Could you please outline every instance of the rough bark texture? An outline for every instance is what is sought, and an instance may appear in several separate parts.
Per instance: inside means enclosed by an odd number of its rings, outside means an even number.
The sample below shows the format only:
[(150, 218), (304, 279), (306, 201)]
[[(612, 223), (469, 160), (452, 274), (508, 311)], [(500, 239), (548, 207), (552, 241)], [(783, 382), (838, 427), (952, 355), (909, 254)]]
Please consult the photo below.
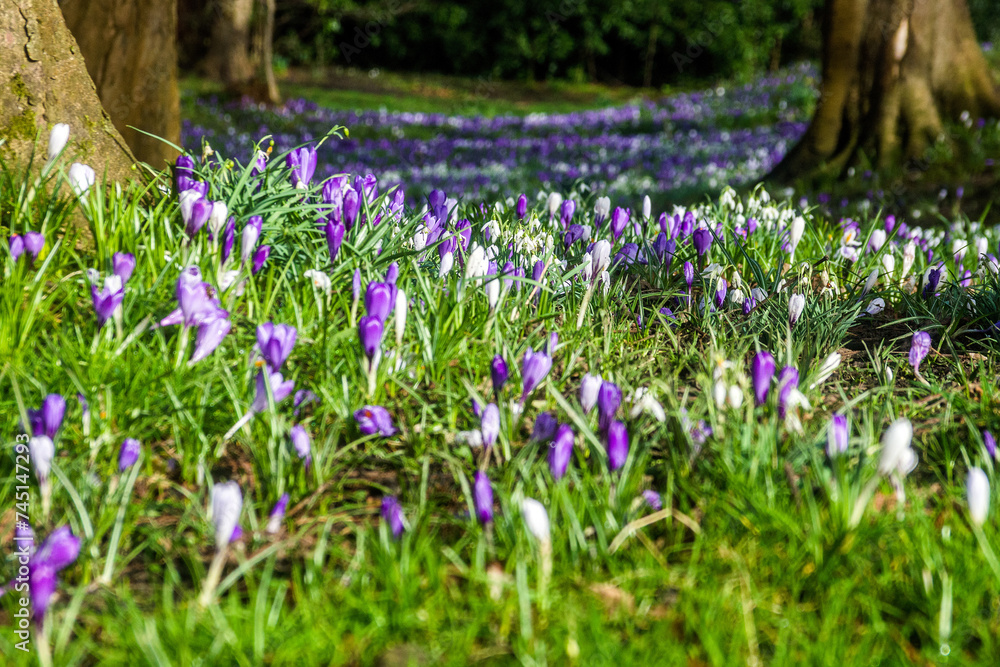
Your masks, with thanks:
[(177, 151), (164, 142), (130, 128), (134, 127), (179, 144), (180, 138), (180, 104), (177, 77), (176, 35), (177, 25), (176, 0), (63, 0), (61, 6), (67, 24), (78, 42), (103, 105), (137, 157), (159, 170), (176, 157)]
[(802, 139), (769, 176), (778, 182), (818, 174), (839, 175), (864, 153), (872, 157), (879, 168), (921, 157), (928, 146), (942, 134), (943, 120), (957, 120), (965, 110), (974, 118), (1000, 115), (1000, 97), (974, 33), (966, 0), (827, 0), (825, 20), (821, 94), (811, 125)]
[(71, 129), (70, 141), (64, 154), (70, 159), (88, 164), (98, 172), (118, 181), (134, 177), (133, 158), (125, 142), (103, 109), (75, 40), (66, 25), (56, 0), (4, 0), (0, 5), (0, 138), (5, 142), (0, 148), (0, 158), (13, 164), (23, 164), (31, 153), (37, 132), (43, 133), (40, 149), (44, 154), (49, 129), (56, 123), (68, 123)]
[(211, 46), (202, 66), (207, 76), (222, 82), (230, 93), (250, 96), (257, 100), (273, 104), (280, 103), (280, 96), (273, 71), (272, 52), (275, 6), (275, 0), (216, 0), (218, 10), (213, 25)]

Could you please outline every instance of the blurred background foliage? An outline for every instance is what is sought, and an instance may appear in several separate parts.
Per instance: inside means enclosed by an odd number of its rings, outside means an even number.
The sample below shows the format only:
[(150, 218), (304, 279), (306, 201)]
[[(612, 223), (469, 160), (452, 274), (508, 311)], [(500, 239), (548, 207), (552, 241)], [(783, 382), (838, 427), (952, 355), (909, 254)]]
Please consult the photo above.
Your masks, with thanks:
[[(278, 3), (275, 28), (275, 56), (276, 66), (380, 68), (492, 79), (557, 80), (659, 87), (718, 77), (743, 77), (805, 59), (819, 58), (823, 0), (670, 0), (508, 0), (500, 3), (489, 0), (379, 0), (372, 2), (348, 0), (290, 0)], [(181, 68), (195, 72), (211, 41), (212, 19), (217, 10), (212, 1), (180, 0)], [(995, 41), (1000, 33), (1000, 4), (994, 0), (968, 0), (981, 41)]]

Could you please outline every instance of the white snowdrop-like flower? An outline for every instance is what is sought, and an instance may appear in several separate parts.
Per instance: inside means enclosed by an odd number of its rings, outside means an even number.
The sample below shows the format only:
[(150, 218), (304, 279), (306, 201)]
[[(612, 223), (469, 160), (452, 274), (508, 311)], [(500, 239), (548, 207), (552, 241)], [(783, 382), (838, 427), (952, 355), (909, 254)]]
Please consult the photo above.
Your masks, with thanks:
[(489, 268), (489, 262), (487, 258), (485, 249), (477, 243), (469, 254), (466, 265), (466, 278), (473, 278), (486, 275)]
[(967, 498), (969, 507), (970, 519), (974, 525), (981, 526), (985, 521), (988, 515), (990, 499), (990, 486), (988, 477), (983, 470), (978, 467), (974, 467), (969, 470), (967, 478)]
[(824, 361), (817, 372), (816, 379), (811, 383), (810, 388), (815, 388), (830, 377), (834, 373), (841, 363), (842, 359), (842, 355), (837, 352), (832, 352)]

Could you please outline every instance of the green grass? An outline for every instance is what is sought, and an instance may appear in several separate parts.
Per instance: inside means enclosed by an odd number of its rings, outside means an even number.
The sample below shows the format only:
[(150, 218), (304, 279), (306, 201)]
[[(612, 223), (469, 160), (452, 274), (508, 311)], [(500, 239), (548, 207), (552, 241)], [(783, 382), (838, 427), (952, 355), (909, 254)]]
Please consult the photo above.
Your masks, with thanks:
[[(33, 264), (3, 255), (0, 288), (0, 414), (7, 443), (47, 393), (64, 394), (69, 407), (56, 445), (51, 516), (43, 517), (38, 486), (31, 481), (30, 516), (38, 538), (67, 523), (83, 541), (79, 559), (60, 574), (59, 592), (32, 643), (51, 645), (54, 664), (706, 664), (994, 664), (1000, 656), (999, 574), (989, 567), (983, 544), (1000, 551), (996, 510), (976, 536), (964, 500), (965, 471), (977, 464), (996, 480), (979, 433), (1000, 428), (996, 340), (962, 332), (1000, 320), (996, 279), (979, 279), (971, 292), (944, 279), (939, 297), (927, 302), (885, 276), (863, 300), (859, 292), (879, 253), (850, 266), (833, 257), (839, 237), (835, 224), (811, 214), (793, 266), (782, 269), (779, 235), (760, 230), (744, 245), (725, 234), (710, 251), (726, 277), (775, 293), (747, 317), (737, 306), (706, 315), (680, 307), (674, 329), (656, 311), (685, 288), (679, 264), (695, 260), (693, 247), (681, 245), (671, 269), (614, 270), (609, 293), (567, 280), (578, 274), (583, 248), (559, 253), (536, 299), (530, 280), (491, 309), (481, 286), (456, 269), (439, 282), (437, 252), (418, 253), (409, 245), (421, 216), (354, 228), (332, 266), (313, 209), (279, 171), (258, 191), (243, 168), (199, 167), (240, 223), (260, 213), (272, 257), (257, 276), (229, 261), (243, 286), (219, 293), (234, 328), (213, 355), (189, 368), (179, 327), (150, 327), (173, 309), (179, 269), (197, 263), (212, 286), (220, 285), (219, 255), (203, 233), (187, 241), (175, 198), (157, 190), (92, 190), (81, 206), (68, 192), (61, 171), (38, 183), (19, 171), (0, 172), (0, 207), (10, 231), (43, 230), (47, 247)], [(391, 326), (371, 392), (359, 352), (351, 275), (379, 281), (392, 261), (399, 263), (398, 285), (415, 301), (398, 346)], [(255, 326), (266, 321), (295, 325), (299, 339), (281, 372), (321, 398), (294, 416), (289, 399), (255, 417), (229, 441), (222, 435), (246, 412), (253, 397)], [(594, 413), (584, 414), (575, 395), (587, 371), (615, 380), (627, 395), (644, 386), (663, 405), (666, 421), (620, 408), (632, 448), (624, 468), (610, 472)], [(236, 479), (244, 494), (243, 537), (230, 547), (216, 600), (203, 609), (197, 602), (215, 549), (207, 505), (212, 482)], [(801, 432), (777, 414), (775, 386), (766, 405), (754, 408), (749, 358), (762, 347), (799, 369), (811, 408), (800, 410)], [(500, 402), (502, 430), (491, 458), (456, 442), (456, 432), (479, 427), (469, 401), (490, 401), (489, 363), (496, 353), (505, 356), (513, 374)], [(138, 267), (127, 285), (120, 323), (97, 329), (84, 272), (91, 267), (106, 275), (114, 252), (134, 253)], [(905, 502), (876, 473), (883, 430), (902, 415), (913, 421), (919, 465), (904, 481)], [(546, 464), (548, 446), (529, 442), (532, 420), (549, 409), (578, 433), (568, 476), (554, 481)], [(540, 349), (553, 331), (560, 335), (552, 369), (519, 415), (513, 408), (525, 349)], [(698, 218), (732, 226), (738, 215), (790, 219), (791, 210), (757, 196), (701, 207)], [(552, 578), (546, 582), (538, 544), (524, 528), (519, 502), (529, 496), (546, 505), (552, 525)], [(386, 405), (401, 433), (386, 439), (359, 435), (351, 413), (366, 404)], [(471, 477), (486, 468), (495, 489), (495, 522), (485, 529), (474, 521)], [(829, 416), (846, 410), (852, 433), (848, 454), (831, 462), (824, 453)], [(922, 365), (926, 386), (916, 380), (906, 361), (911, 330), (931, 331), (935, 350)], [(398, 494), (410, 526), (397, 541), (378, 517), (380, 499)], [(3, 536), (11, 534), (16, 481), (11, 453), (0, 486)], [(301, 423), (312, 435), (312, 466), (306, 469), (288, 446), (288, 429)], [(140, 438), (143, 453), (135, 472), (117, 473), (118, 448), (125, 437)], [(774, 290), (780, 280), (810, 297), (797, 327), (787, 325), (787, 294)], [(283, 491), (292, 498), (279, 534), (264, 533), (268, 511)], [(715, 403), (716, 372), (746, 397), (739, 408)], [(839, 350), (845, 361), (833, 376), (810, 389), (821, 360)], [(644, 526), (632, 524), (653, 514), (639, 495), (655, 489), (669, 511)], [(16, 665), (38, 660), (15, 652), (13, 631), (3, 631), (0, 649)], [(309, 267), (324, 270), (333, 283), (327, 296), (302, 276)], [(523, 227), (508, 209), (495, 213), (504, 239)], [(876, 294), (888, 302), (883, 315), (853, 320)], [(701, 419), (715, 432), (699, 447), (687, 425)], [(474, 242), (482, 242), (483, 213), (468, 205)], [(0, 617), (9, 627), (17, 604), (8, 592)], [(91, 403), (89, 428), (74, 397), (79, 392)], [(592, 221), (593, 202), (580, 194), (579, 215)], [(817, 295), (820, 278), (839, 287), (833, 296)], [(861, 239), (882, 222), (874, 215), (862, 223)], [(551, 230), (539, 206), (539, 221), (532, 238)], [(697, 279), (694, 302), (715, 285)], [(531, 273), (530, 249), (514, 256)], [(922, 254), (912, 269), (919, 277), (927, 267)]]

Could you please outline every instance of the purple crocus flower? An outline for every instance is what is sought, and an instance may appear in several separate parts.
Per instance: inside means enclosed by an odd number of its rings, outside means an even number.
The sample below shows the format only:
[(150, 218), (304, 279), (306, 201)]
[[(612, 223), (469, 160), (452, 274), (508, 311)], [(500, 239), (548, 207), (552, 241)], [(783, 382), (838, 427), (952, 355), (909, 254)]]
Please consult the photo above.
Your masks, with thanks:
[(231, 256), (233, 247), (235, 242), (235, 217), (230, 216), (222, 233), (222, 240), (221, 255), (222, 263), (225, 264)]
[(601, 432), (606, 432), (613, 422), (622, 399), (622, 394), (621, 389), (614, 383), (606, 380), (602, 382), (597, 399), (597, 405), (599, 417), (599, 427)]
[[(274, 402), (276, 406), (288, 396), (294, 389), (294, 380), (285, 381), (280, 372), (275, 372), (267, 371), (269, 374), (269, 379)], [(266, 369), (261, 369), (256, 377), (256, 389), (255, 398), (251, 406), (251, 410), (258, 413), (263, 411), (267, 408), (268, 404), (267, 388), (265, 376)]]
[(997, 444), (995, 438), (989, 430), (983, 430), (982, 435), (984, 444), (987, 450), (988, 455), (993, 459), (997, 459)]
[(493, 491), (488, 476), (482, 471), (477, 471), (474, 478), (474, 487), (473, 492), (477, 517), (481, 524), (486, 525), (493, 521)]
[(575, 200), (571, 199), (565, 199), (561, 206), (561, 223), (565, 229), (571, 221), (575, 212), (577, 204)]
[(549, 450), (549, 463), (550, 471), (554, 479), (559, 480), (565, 475), (572, 457), (575, 435), (570, 425), (566, 424), (560, 424)]
[(271, 248), (267, 244), (259, 248), (254, 254), (252, 264), (252, 274), (256, 275), (263, 267), (269, 256)]
[(661, 511), (663, 506), (661, 495), (652, 490), (644, 490), (642, 496), (645, 501), (654, 511)]
[(326, 224), (324, 228), (331, 263), (334, 263), (341, 247), (346, 229), (342, 223), (330, 220)]
[(483, 409), (481, 404), (474, 398), (471, 401), (471, 407), (473, 414), (476, 418), (481, 419), (483, 414)]
[(693, 241), (699, 260), (709, 251), (713, 239), (711, 231), (707, 228), (703, 227), (698, 227), (693, 233)]
[(317, 163), (317, 151), (311, 146), (305, 146), (293, 150), (289, 153), (286, 159), (286, 164), (291, 170), (291, 180), (293, 187), (305, 189), (308, 186), (315, 171)]
[(927, 332), (921, 331), (913, 333), (909, 355), (909, 363), (913, 368), (915, 374), (919, 375), (919, 367), (924, 358), (929, 354), (932, 342), (931, 337)]
[(627, 429), (623, 423), (619, 421), (613, 421), (607, 431), (607, 450), (609, 466), (612, 471), (618, 469), (626, 462), (629, 449), (629, 441)]
[(221, 343), (224, 338), (231, 330), (231, 321), (222, 317), (218, 317), (199, 326), (196, 338), (196, 347), (189, 363), (194, 364), (209, 356)]
[(379, 349), (384, 331), (383, 322), (374, 316), (368, 315), (360, 318), (358, 323), (359, 337), (363, 351), (369, 360), (373, 359), (377, 353)]
[(61, 395), (52, 393), (46, 396), (43, 400), (41, 408), (37, 410), (28, 409), (28, 415), (33, 436), (46, 436), (54, 440), (62, 423), (65, 413), (66, 404), (65, 400)]
[(15, 234), (11, 234), (8, 240), (9, 250), (13, 262), (17, 262), (18, 259), (24, 251), (24, 239), (19, 235)]
[(352, 228), (358, 216), (361, 205), (361, 198), (359, 193), (351, 187), (345, 188), (343, 206), (342, 221), (348, 231)]
[(72, 532), (68, 526), (62, 526), (52, 532), (29, 558), (28, 571), (29, 589), (36, 622), (41, 623), (58, 583), (58, 573), (76, 560), (80, 550), (80, 540)]
[(113, 273), (120, 278), (122, 285), (126, 284), (132, 275), (136, 265), (136, 261), (134, 255), (127, 253), (118, 252), (113, 255), (112, 259)]
[(383, 520), (387, 522), (394, 538), (398, 539), (402, 534), (404, 530), (404, 517), (401, 505), (395, 496), (387, 496), (383, 498), (381, 509), (381, 513)]
[(780, 371), (778, 378), (778, 387), (779, 391), (778, 400), (778, 414), (781, 419), (785, 417), (789, 398), (794, 390), (798, 389), (799, 381), (799, 372), (795, 367), (787, 366)]
[(301, 424), (297, 424), (290, 429), (290, 438), (293, 448), (300, 459), (304, 461), (304, 465), (307, 469), (311, 462), (311, 438), (305, 428)]
[(285, 324), (275, 324), (268, 322), (258, 326), (256, 332), (258, 346), (264, 359), (272, 372), (279, 370), (286, 360), (295, 344), (297, 337), (297, 331), (295, 327)]
[(388, 316), (392, 309), (393, 301), (393, 295), (391, 285), (386, 283), (374, 282), (370, 282), (367, 287), (365, 298), (365, 307), (368, 314), (376, 318), (384, 324)]
[(693, 264), (689, 261), (685, 261), (683, 268), (683, 273), (686, 284), (687, 284), (688, 292), (691, 293), (693, 287), (694, 275), (694, 268)]
[(268, 534), (274, 534), (278, 533), (285, 515), (289, 501), (289, 495), (285, 492), (275, 504), (269, 515), (269, 519), (265, 529)]
[(547, 354), (541, 351), (535, 352), (530, 346), (525, 353), (522, 365), (522, 377), (523, 387), (521, 399), (522, 404), (549, 372), (552, 365), (552, 358)]
[(614, 240), (617, 241), (621, 236), (626, 228), (629, 221), (629, 215), (628, 211), (620, 207), (616, 207), (611, 218), (611, 229)]
[(928, 299), (934, 295), (940, 282), (941, 272), (941, 267), (930, 269), (927, 274), (927, 280), (922, 295), (925, 299)]
[(23, 238), (24, 250), (30, 254), (33, 259), (37, 259), (45, 245), (45, 236), (39, 232), (29, 231), (24, 234)]
[(552, 413), (548, 412), (543, 412), (538, 414), (535, 420), (532, 433), (531, 440), (538, 442), (546, 442), (550, 440), (555, 436), (558, 425), (558, 421)]
[(526, 195), (522, 193), (518, 197), (516, 205), (516, 214), (518, 219), (522, 221), (525, 216), (527, 211), (527, 199)]
[(263, 220), (261, 216), (257, 215), (249, 217), (241, 233), (241, 258), (244, 263), (251, 258), (257, 245), (262, 229)]
[(111, 275), (106, 278), (103, 289), (98, 292), (97, 285), (91, 285), (91, 293), (93, 305), (98, 322), (98, 327), (102, 328), (105, 323), (122, 303), (124, 298), (124, 291), (121, 286), (121, 280), (115, 275)]
[(715, 303), (717, 308), (721, 308), (724, 304), (728, 288), (728, 284), (725, 278), (720, 278), (715, 296)]
[(383, 437), (389, 437), (395, 434), (397, 431), (392, 422), (390, 414), (384, 407), (368, 405), (354, 412), (354, 417), (358, 424), (360, 432), (364, 435), (372, 435), (377, 433)]
[(501, 355), (496, 355), (491, 362), (491, 378), (495, 395), (499, 395), (504, 385), (507, 381), (509, 377), (509, 373), (507, 365), (504, 359)]
[(361, 273), (359, 268), (356, 268), (352, 279), (352, 298), (355, 303), (360, 299), (361, 287)]
[(141, 449), (141, 446), (138, 440), (132, 438), (128, 438), (123, 441), (120, 449), (119, 460), (119, 472), (122, 472), (134, 465), (138, 460)]
[(754, 389), (756, 405), (761, 406), (766, 402), (770, 387), (771, 382), (775, 373), (776, 367), (775, 361), (772, 355), (766, 351), (760, 351), (753, 358), (751, 362), (751, 378)]
[(827, 453), (831, 459), (847, 451), (849, 442), (849, 434), (847, 418), (845, 414), (834, 414), (831, 420), (828, 432)]
[(494, 403), (489, 403), (483, 410), (481, 421), (481, 430), (483, 445), (488, 448), (494, 444), (499, 434), (500, 426), (500, 416), (498, 406)]
[(211, 215), (213, 204), (195, 190), (187, 190), (181, 194), (179, 199), (181, 215), (185, 225), (185, 230), (189, 237), (194, 237), (208, 221)]

